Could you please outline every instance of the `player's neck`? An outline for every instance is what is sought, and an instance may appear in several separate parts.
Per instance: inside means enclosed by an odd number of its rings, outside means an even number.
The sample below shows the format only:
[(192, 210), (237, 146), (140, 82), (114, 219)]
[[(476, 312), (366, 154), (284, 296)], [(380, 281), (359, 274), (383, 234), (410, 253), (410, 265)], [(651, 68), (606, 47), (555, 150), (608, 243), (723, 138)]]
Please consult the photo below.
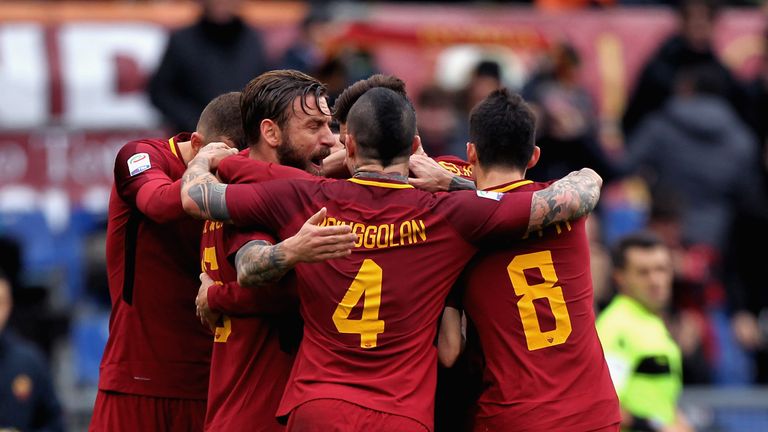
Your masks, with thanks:
[(518, 169), (508, 168), (498, 168), (484, 169), (478, 166), (475, 166), (473, 172), (475, 176), (475, 182), (478, 189), (485, 189), (523, 179), (525, 175), (525, 172)]
[(193, 150), (191, 141), (185, 141), (176, 143), (176, 145), (179, 150), (182, 159), (186, 166), (193, 158), (197, 154)]
[(384, 167), (379, 163), (371, 161), (366, 161), (355, 166), (354, 173), (355, 176), (381, 176), (395, 180), (408, 182), (407, 181), (409, 169), (407, 161), (403, 163), (394, 163), (385, 167)]
[(279, 164), (279, 161), (276, 150), (266, 145), (257, 145), (249, 147), (249, 158), (260, 161), (270, 163), (275, 163)]

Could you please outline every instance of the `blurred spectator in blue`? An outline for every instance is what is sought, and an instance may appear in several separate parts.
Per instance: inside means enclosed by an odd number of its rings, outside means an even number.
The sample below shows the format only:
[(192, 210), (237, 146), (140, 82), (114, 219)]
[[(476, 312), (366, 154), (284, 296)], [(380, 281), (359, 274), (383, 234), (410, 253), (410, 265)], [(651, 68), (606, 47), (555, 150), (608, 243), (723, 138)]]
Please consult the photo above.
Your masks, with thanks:
[(461, 121), (455, 107), (454, 95), (436, 84), (423, 87), (416, 99), (417, 122), (419, 135), (425, 152), (434, 157), (448, 155), (452, 155), (466, 159), (466, 137), (462, 135), (462, 124), (467, 121)]
[(12, 309), (12, 296), (10, 283), (4, 274), (0, 274), (0, 430), (8, 430), (50, 432), (63, 431), (64, 427), (61, 407), (54, 390), (49, 370), (43, 355), (36, 347), (13, 334), (6, 326)]
[(249, 80), (269, 69), (262, 38), (259, 32), (244, 22), (238, 15), (243, 0), (201, 0), (203, 13), (199, 20), (191, 26), (177, 30), (171, 34), (163, 57), (149, 84), (149, 95), (152, 102), (161, 112), (174, 133), (182, 131), (194, 131), (201, 112), (210, 101), (221, 94), (241, 89)]
[(710, 247), (717, 253), (722, 253), (737, 208), (744, 199), (760, 190), (760, 172), (756, 144), (750, 130), (739, 118), (724, 97), (727, 83), (721, 81), (720, 69), (711, 65), (701, 65), (681, 71), (675, 80), (675, 94), (662, 109), (649, 115), (628, 139), (625, 169), (629, 172), (643, 174), (653, 191), (664, 188), (680, 197), (682, 206), (683, 241), (689, 244), (702, 244)]
[(719, 7), (715, 0), (682, 0), (678, 6), (679, 29), (667, 39), (645, 65), (635, 85), (622, 120), (622, 125), (625, 136), (629, 136), (649, 113), (659, 110), (673, 93), (675, 78), (680, 71), (698, 65), (709, 66), (716, 74), (719, 81), (723, 84), (725, 97), (739, 113), (740, 117), (747, 119), (746, 99), (743, 87), (720, 60), (714, 51), (712, 40), (716, 19), (718, 15)]
[(310, 74), (315, 73), (325, 60), (325, 53), (321, 47), (326, 40), (330, 24), (331, 18), (327, 5), (311, 6), (303, 19), (300, 25), (298, 38), (284, 53), (281, 63), (282, 69), (292, 69), (301, 71)]
[(596, 119), (597, 114), (591, 97), (586, 89), (579, 81), (580, 56), (574, 47), (567, 43), (558, 43), (545, 56), (531, 79), (523, 88), (522, 94), (532, 106), (537, 114), (537, 145), (542, 148), (544, 155), (536, 166), (528, 171), (528, 177), (537, 181), (545, 181), (565, 176), (570, 172), (585, 167), (592, 168), (602, 176), (605, 182), (611, 182), (616, 176), (616, 171), (601, 145), (598, 138)]

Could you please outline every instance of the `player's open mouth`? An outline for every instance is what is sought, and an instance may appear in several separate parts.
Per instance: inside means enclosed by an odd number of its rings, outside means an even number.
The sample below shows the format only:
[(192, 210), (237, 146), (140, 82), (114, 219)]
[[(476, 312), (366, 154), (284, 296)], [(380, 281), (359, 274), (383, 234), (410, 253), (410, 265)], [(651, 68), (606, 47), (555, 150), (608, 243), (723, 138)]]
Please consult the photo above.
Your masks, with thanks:
[(323, 158), (321, 157), (315, 157), (317, 158), (313, 158), (309, 161), (318, 169), (321, 169), (323, 164)]

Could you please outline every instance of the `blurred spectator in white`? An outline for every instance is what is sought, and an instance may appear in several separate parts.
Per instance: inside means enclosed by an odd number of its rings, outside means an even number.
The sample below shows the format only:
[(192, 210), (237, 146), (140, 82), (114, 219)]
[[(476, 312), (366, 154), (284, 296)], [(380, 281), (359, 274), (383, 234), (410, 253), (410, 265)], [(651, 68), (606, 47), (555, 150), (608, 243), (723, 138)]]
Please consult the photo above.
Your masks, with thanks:
[(416, 100), (417, 124), (422, 145), (426, 153), (434, 157), (448, 155), (452, 155), (466, 159), (466, 137), (462, 135), (463, 125), (467, 121), (459, 118), (459, 115), (455, 108), (455, 99), (452, 93), (435, 84), (426, 86), (422, 88)]
[(177, 30), (171, 34), (164, 56), (149, 85), (149, 95), (152, 102), (164, 116), (172, 132), (194, 131), (201, 112), (210, 101), (221, 94), (241, 89), (249, 80), (269, 69), (261, 34), (242, 20), (238, 14), (243, 0), (200, 0), (203, 12), (199, 20), (191, 26)]
[(315, 73), (324, 62), (326, 54), (323, 49), (323, 45), (327, 40), (331, 26), (331, 17), (327, 5), (314, 5), (309, 8), (307, 13), (301, 22), (298, 36), (295, 42), (288, 47), (283, 56), (281, 63), (281, 68), (298, 70), (310, 74)]
[(44, 356), (35, 346), (12, 333), (6, 326), (12, 310), (12, 297), (11, 286), (8, 279), (4, 274), (0, 274), (0, 430), (40, 432), (55, 432), (64, 430), (62, 410), (54, 390), (51, 377)]
[(617, 176), (610, 160), (605, 153), (598, 139), (596, 119), (597, 115), (592, 99), (587, 90), (579, 81), (580, 56), (572, 45), (562, 42), (554, 45), (550, 51), (546, 53), (530, 81), (523, 87), (522, 94), (533, 107), (537, 114), (537, 145), (542, 148), (542, 157), (536, 167), (529, 170), (528, 177), (537, 181), (546, 181), (562, 177), (575, 170), (585, 167), (592, 168), (602, 176), (605, 182), (609, 182)]
[(622, 120), (624, 135), (629, 136), (647, 115), (661, 108), (673, 93), (675, 78), (681, 70), (700, 65), (710, 66), (723, 86), (725, 96), (739, 113), (742, 118), (747, 118), (746, 102), (743, 87), (720, 60), (714, 51), (712, 39), (719, 10), (718, 0), (682, 0), (678, 7), (679, 29), (664, 41), (658, 50), (646, 63), (634, 87)]

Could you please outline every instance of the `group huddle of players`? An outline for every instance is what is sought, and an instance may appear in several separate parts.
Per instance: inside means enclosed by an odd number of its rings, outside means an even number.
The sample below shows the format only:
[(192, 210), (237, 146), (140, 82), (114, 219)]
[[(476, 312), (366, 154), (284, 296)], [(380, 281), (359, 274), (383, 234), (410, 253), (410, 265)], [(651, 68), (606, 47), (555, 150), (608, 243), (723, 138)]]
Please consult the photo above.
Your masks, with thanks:
[[(205, 107), (195, 132), (168, 139), (128, 142), (118, 153), (109, 210), (107, 261), (112, 308), (109, 337), (100, 368), (99, 390), (90, 427), (91, 431), (433, 431), (438, 362), (451, 365), (465, 345), (459, 309), (476, 332), (484, 361), (482, 393), (467, 413), (474, 431), (618, 431), (620, 419), (618, 402), (595, 329), (585, 218), (598, 202), (601, 179), (587, 168), (546, 184), (524, 180), (525, 171), (541, 156), (534, 142), (535, 117), (523, 99), (505, 89), (496, 90), (471, 111), (467, 161), (435, 162), (421, 151), (414, 108), (406, 96), (404, 82), (393, 76), (376, 75), (349, 86), (329, 109), (325, 85), (298, 71), (276, 70), (257, 76), (240, 92), (221, 95)], [(339, 135), (331, 132), (331, 121), (339, 122)]]

